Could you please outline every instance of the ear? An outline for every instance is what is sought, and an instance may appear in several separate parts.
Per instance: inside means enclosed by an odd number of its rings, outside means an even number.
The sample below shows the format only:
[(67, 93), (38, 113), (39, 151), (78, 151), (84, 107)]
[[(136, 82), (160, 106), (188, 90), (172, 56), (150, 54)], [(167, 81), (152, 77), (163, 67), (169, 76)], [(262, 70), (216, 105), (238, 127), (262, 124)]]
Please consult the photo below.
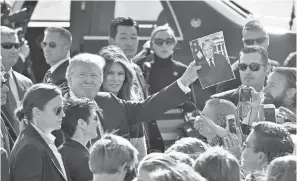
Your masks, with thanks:
[(88, 125), (87, 124), (83, 119), (79, 119), (77, 122), (77, 126), (83, 129), (86, 129), (84, 128)]
[(41, 112), (40, 109), (36, 108), (38, 107), (33, 107), (32, 112), (32, 116), (36, 118), (39, 118), (41, 116)]
[(110, 37), (108, 41), (109, 43), (109, 45), (115, 45), (115, 41), (114, 38)]
[(294, 100), (296, 93), (296, 88), (291, 88), (287, 90), (286, 93), (287, 97), (289, 98), (293, 98)]

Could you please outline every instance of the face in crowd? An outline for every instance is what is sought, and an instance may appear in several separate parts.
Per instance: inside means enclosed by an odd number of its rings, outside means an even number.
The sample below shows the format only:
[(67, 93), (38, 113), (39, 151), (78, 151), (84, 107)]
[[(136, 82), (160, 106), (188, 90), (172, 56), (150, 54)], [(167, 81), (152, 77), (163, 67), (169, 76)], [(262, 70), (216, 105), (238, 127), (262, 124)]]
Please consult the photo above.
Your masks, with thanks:
[(62, 36), (61, 36), (59, 32), (54, 32), (46, 31), (45, 34), (43, 41), (41, 42), (41, 46), (43, 50), (45, 59), (46, 59), (46, 63), (52, 66), (54, 65), (66, 57), (69, 50), (69, 42)]
[(107, 71), (106, 76), (105, 74), (104, 80), (102, 86), (104, 91), (109, 92), (111, 92), (117, 96), (122, 87), (125, 81), (126, 75), (124, 67), (118, 62), (116, 62), (112, 64)]
[(132, 26), (126, 26), (120, 25), (118, 26), (117, 27), (117, 34), (116, 32), (115, 38), (111, 38), (110, 40), (112, 45), (113, 44), (116, 45), (122, 49), (129, 60), (133, 58), (136, 54), (138, 46), (139, 38), (138, 40), (138, 35), (136, 27)]
[(242, 38), (244, 46), (257, 45), (262, 47), (267, 50), (269, 43), (269, 38), (266, 32), (259, 30), (244, 30), (242, 36), (243, 34), (243, 38)]
[(171, 55), (173, 54), (173, 50), (176, 44), (176, 40), (174, 34), (172, 30), (168, 29), (169, 30), (162, 30), (157, 32), (152, 39), (152, 45), (151, 43), (152, 49), (157, 56), (161, 58), (167, 58)]
[(8, 34), (1, 33), (1, 49), (2, 63), (6, 71), (6, 72), (12, 67), (15, 65), (18, 59), (20, 48), (20, 44), (16, 33), (6, 33)]

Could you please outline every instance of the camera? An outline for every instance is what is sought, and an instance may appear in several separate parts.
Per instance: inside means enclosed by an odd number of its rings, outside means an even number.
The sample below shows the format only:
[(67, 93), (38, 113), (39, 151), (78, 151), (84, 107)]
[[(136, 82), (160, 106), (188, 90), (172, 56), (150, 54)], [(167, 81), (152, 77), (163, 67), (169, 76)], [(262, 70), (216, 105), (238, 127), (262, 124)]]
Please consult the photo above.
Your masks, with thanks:
[(242, 87), (240, 90), (240, 101), (243, 102), (247, 102), (251, 100), (251, 88), (246, 87)]
[(236, 122), (235, 115), (233, 114), (228, 115), (226, 116), (227, 124), (227, 129), (232, 133), (236, 134)]

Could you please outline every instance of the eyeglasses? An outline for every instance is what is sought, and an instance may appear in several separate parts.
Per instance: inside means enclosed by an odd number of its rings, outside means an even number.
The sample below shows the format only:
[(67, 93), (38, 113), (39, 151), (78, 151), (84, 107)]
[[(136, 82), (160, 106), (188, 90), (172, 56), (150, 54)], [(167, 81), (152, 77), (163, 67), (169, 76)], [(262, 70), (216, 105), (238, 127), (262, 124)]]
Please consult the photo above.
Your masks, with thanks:
[(256, 44), (261, 44), (268, 38), (266, 37), (261, 37), (263, 38), (251, 39), (247, 39), (243, 40), (246, 45), (254, 45), (256, 41)]
[(239, 70), (243, 71), (247, 71), (246, 70), (248, 66), (250, 70), (256, 72), (254, 71), (259, 71), (261, 66), (263, 66), (263, 64), (255, 63), (247, 64), (243, 63), (239, 63), (238, 66)]
[(170, 38), (164, 39), (157, 38), (152, 42), (158, 46), (162, 46), (164, 43), (165, 42), (167, 46), (170, 46), (174, 44), (175, 43), (175, 39), (174, 38)]
[(46, 48), (47, 44), (50, 48), (56, 48), (57, 44), (56, 42), (41, 42), (41, 46), (43, 49)]
[(61, 114), (62, 110), (62, 107), (57, 107), (59, 108), (55, 108), (54, 111), (54, 112), (57, 116)]
[(1, 43), (2, 48), (7, 49), (12, 49), (12, 47), (15, 47), (15, 49), (19, 49), (20, 47), (20, 43), (16, 43), (4, 42), (6, 43)]

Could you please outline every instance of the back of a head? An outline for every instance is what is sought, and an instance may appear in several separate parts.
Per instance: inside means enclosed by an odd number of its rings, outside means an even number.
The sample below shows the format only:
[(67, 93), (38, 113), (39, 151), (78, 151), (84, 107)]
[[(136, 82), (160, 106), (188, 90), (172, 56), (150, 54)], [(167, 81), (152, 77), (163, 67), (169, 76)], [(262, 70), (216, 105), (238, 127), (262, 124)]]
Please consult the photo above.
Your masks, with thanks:
[(190, 156), (191, 158), (196, 159), (199, 155), (200, 154), (207, 150), (207, 149), (209, 146), (201, 140), (191, 137), (187, 137), (183, 138), (180, 138), (182, 139), (178, 140), (165, 151), (165, 153), (169, 153), (173, 151), (178, 152), (184, 153)]
[(275, 159), (268, 165), (266, 179), (265, 181), (296, 181), (296, 169), (297, 159), (296, 155), (287, 155), (289, 156), (280, 157)]
[(286, 82), (287, 88), (295, 88), (296, 90), (296, 80), (297, 68), (295, 67), (275, 67), (277, 68), (273, 69), (273, 72), (283, 75), (285, 78), (286, 76), (287, 84)]
[(253, 130), (255, 134), (256, 138), (254, 142), (254, 150), (256, 153), (261, 152), (265, 153), (267, 157), (268, 162), (270, 162), (275, 158), (283, 156), (290, 154), (292, 154), (294, 150), (294, 145), (290, 136), (289, 132), (281, 125), (271, 122), (259, 122), (253, 125)]
[(137, 163), (137, 158), (138, 152), (129, 141), (122, 137), (115, 135), (110, 134), (106, 134), (91, 147), (90, 151), (89, 166), (91, 171), (95, 174), (115, 174), (119, 172), (119, 168), (125, 165), (131, 170), (135, 168), (135, 164)]
[(154, 181), (206, 181), (201, 175), (193, 170), (190, 166), (182, 164), (180, 164), (173, 167), (172, 167), (168, 169), (158, 169), (151, 173), (150, 174), (151, 180)]
[(176, 162), (187, 164), (187, 165), (192, 166), (194, 161), (194, 159), (193, 159), (188, 155), (184, 153), (175, 151), (170, 151), (172, 152), (167, 153), (170, 157), (176, 160)]
[(216, 124), (224, 128), (226, 128), (226, 116), (232, 114), (234, 115), (238, 126), (240, 125), (239, 120), (238, 114), (237, 113), (236, 106), (231, 102), (227, 100), (214, 98), (216, 99), (209, 99), (206, 103), (207, 106), (212, 110), (216, 117), (216, 120), (213, 120)]
[(240, 179), (240, 169), (239, 164), (236, 158), (232, 154), (225, 150), (221, 147), (211, 147), (205, 152), (200, 155), (197, 159), (194, 164), (194, 170), (199, 173), (205, 178), (209, 181), (239, 181)]
[(159, 168), (163, 169), (167, 169), (172, 166), (175, 166), (177, 163), (177, 161), (169, 156), (169, 155), (162, 153), (150, 153), (150, 154), (144, 157), (140, 162), (138, 168), (138, 172), (142, 169), (148, 172), (153, 172), (157, 169)]
[(39, 83), (31, 86), (26, 92), (22, 101), (21, 100), (21, 104), (16, 111), (16, 116), (19, 120), (20, 121), (24, 119), (28, 121), (32, 121), (32, 109), (35, 107), (41, 110), (43, 110), (45, 105), (51, 100), (58, 96), (62, 96), (61, 90), (57, 86), (49, 84)]

